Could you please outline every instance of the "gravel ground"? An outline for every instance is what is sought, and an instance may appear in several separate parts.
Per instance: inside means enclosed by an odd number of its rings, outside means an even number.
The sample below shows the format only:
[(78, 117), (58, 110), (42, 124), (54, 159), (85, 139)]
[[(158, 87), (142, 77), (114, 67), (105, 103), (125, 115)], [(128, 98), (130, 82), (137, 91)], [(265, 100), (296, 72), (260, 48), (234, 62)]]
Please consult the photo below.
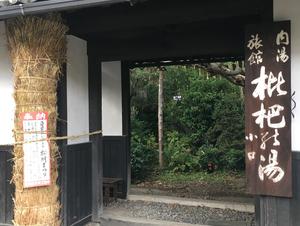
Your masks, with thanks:
[(220, 209), (216, 209), (204, 207), (196, 207), (184, 206), (180, 205), (148, 202), (136, 201), (119, 200), (106, 204), (109, 210), (116, 209), (122, 211), (126, 211), (126, 215), (129, 217), (138, 217), (150, 219), (163, 220), (181, 222), (195, 224), (209, 224), (209, 222), (226, 222), (230, 225), (235, 225), (234, 223), (238, 223), (236, 225), (242, 225), (237, 222), (244, 222), (248, 225), (254, 226), (254, 214), (235, 211), (227, 209), (226, 210)]

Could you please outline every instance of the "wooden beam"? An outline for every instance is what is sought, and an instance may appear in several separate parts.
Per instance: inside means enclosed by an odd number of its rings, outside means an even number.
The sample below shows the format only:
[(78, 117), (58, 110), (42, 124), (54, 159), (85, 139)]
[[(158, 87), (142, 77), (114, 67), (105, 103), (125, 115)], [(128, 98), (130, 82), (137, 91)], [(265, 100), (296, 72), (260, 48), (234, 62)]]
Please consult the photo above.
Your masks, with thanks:
[(49, 0), (45, 1), (34, 2), (25, 4), (17, 4), (5, 7), (0, 7), (0, 19), (5, 19), (12, 18), (24, 15), (40, 14), (45, 13), (61, 11), (66, 10), (71, 10), (98, 6), (109, 5), (113, 4), (126, 2), (130, 2), (130, 0)]
[(150, 36), (126, 39), (122, 39), (117, 36), (115, 38), (105, 39), (99, 37), (89, 40), (94, 43), (94, 47), (89, 50), (100, 55), (102, 61), (125, 60), (131, 61), (160, 58), (204, 57), (206, 58), (215, 57), (240, 57), (244, 55), (244, 30), (242, 25), (236, 26), (221, 24), (217, 28), (213, 26), (201, 27), (197, 30), (188, 30), (180, 32), (163, 32), (154, 33)]
[(254, 15), (261, 17), (269, 15), (273, 8), (271, 8), (270, 1), (263, 1), (255, 0), (251, 1), (245, 0), (210, 0), (203, 1), (195, 0), (191, 0), (187, 2), (179, 0), (151, 0), (142, 4), (138, 4), (132, 7), (125, 5), (117, 5), (107, 8), (93, 8), (65, 14), (65, 17), (71, 29), (71, 33), (79, 35), (85, 35), (93, 33), (103, 33), (118, 30), (126, 30), (139, 29), (147, 27), (159, 27), (180, 24), (186, 24), (195, 22), (245, 16)]

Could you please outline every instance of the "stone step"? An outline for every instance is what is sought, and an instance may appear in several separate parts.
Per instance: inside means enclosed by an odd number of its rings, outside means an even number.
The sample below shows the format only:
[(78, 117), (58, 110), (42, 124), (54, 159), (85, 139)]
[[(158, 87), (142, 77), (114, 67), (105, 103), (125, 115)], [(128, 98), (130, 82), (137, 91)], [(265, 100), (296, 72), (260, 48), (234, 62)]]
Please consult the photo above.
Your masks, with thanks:
[(247, 222), (235, 221), (225, 221), (213, 220), (209, 220), (206, 222), (208, 225), (215, 226), (251, 226), (251, 222)]
[[(251, 226), (251, 222), (240, 221), (220, 220), (212, 216), (207, 220), (203, 221), (204, 225), (196, 224), (174, 222), (172, 218), (167, 218), (172, 221), (161, 220), (153, 220), (155, 219), (159, 219), (161, 218), (150, 217), (153, 219), (146, 218), (142, 218), (137, 215), (131, 215), (130, 211), (126, 207), (122, 207), (118, 206), (113, 206), (104, 208), (104, 213), (102, 216), (101, 224), (91, 224), (87, 226), (156, 226)], [(165, 196), (151, 195), (129, 195), (127, 199), (133, 203), (137, 202), (137, 205), (141, 205), (139, 201), (144, 202), (146, 206), (148, 202), (149, 203), (155, 203), (170, 204), (186, 206), (182, 208), (206, 207), (214, 209), (229, 209), (234, 210), (240, 212), (246, 212), (252, 214), (254, 211), (254, 205), (250, 203), (242, 203), (223, 201), (206, 200), (181, 198)]]
[(175, 222), (171, 221), (165, 221), (149, 219), (135, 218), (105, 214), (102, 218), (101, 220), (101, 224), (90, 223), (85, 226), (251, 226), (251, 222), (226, 221), (208, 220), (206, 225), (192, 224)]
[(209, 225), (189, 224), (169, 221), (165, 221), (149, 219), (135, 218), (120, 216), (111, 215), (107, 214), (104, 214), (101, 221), (101, 226), (209, 226)]
[(129, 201), (138, 201), (153, 202), (170, 204), (174, 204), (187, 206), (191, 206), (198, 207), (196, 206), (212, 208), (225, 209), (229, 209), (237, 211), (242, 212), (254, 213), (254, 204), (247, 203), (243, 203), (224, 201), (207, 200), (197, 199), (184, 198), (167, 196), (151, 195), (129, 195), (128, 198)]

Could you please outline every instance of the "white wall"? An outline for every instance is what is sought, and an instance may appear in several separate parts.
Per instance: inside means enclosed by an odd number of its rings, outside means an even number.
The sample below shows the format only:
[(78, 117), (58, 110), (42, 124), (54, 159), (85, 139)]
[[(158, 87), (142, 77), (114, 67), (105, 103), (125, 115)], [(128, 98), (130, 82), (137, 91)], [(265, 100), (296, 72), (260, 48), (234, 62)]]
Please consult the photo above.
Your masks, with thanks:
[(102, 65), (102, 130), (104, 136), (121, 136), (123, 132), (122, 129), (122, 100), (121, 77), (121, 62), (116, 61), (114, 62), (103, 62)]
[(298, 105), (294, 112), (296, 117), (292, 121), (292, 151), (300, 151), (300, 0), (274, 0), (274, 20), (276, 21), (287, 20), (291, 20), (291, 31), (292, 35), (291, 38), (292, 46), (291, 44), (292, 56), (291, 62), (292, 64), (291, 78), (292, 88), (292, 92), (296, 91), (295, 99)]
[(5, 32), (5, 26), (3, 21), (0, 21), (0, 104), (0, 118), (1, 122), (0, 123), (0, 145), (11, 144), (14, 142), (13, 136), (14, 120), (15, 102), (14, 104), (13, 93), (14, 88), (13, 85), (13, 75), (11, 71), (11, 65), (10, 58), (7, 47), (7, 42)]
[[(88, 64), (87, 49), (87, 45), (86, 41), (85, 41), (73, 36), (68, 36), (67, 65), (67, 106), (68, 114), (67, 112), (68, 122), (68, 135), (78, 135), (89, 132), (89, 103), (88, 80)], [(68, 143), (69, 144), (88, 142), (90, 137), (86, 136), (75, 140), (69, 140)]]
[[(68, 45), (67, 58), (68, 62), (67, 67), (67, 97), (68, 119), (68, 135), (76, 135), (89, 132), (89, 121), (88, 88), (88, 69), (87, 46), (86, 42), (73, 36), (68, 36)], [(11, 144), (14, 142), (13, 135), (15, 103), (14, 105), (13, 92), (14, 88), (13, 83), (13, 75), (11, 71), (11, 65), (10, 58), (7, 47), (4, 22), (0, 21), (0, 104), (1, 102), (0, 111), (0, 117), (1, 121), (0, 128), (0, 145)], [(89, 137), (87, 136), (71, 141), (70, 139), (67, 143), (71, 144), (85, 142), (89, 141)]]

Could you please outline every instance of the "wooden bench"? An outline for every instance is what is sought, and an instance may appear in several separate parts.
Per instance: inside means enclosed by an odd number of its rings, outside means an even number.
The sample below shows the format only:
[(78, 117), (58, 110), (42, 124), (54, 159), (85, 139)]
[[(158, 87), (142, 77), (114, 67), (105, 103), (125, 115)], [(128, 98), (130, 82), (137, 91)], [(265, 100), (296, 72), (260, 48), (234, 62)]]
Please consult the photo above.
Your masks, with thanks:
[(103, 192), (104, 200), (107, 201), (112, 198), (115, 199), (119, 198), (118, 197), (118, 191), (120, 186), (122, 185), (123, 179), (119, 178), (103, 178)]

